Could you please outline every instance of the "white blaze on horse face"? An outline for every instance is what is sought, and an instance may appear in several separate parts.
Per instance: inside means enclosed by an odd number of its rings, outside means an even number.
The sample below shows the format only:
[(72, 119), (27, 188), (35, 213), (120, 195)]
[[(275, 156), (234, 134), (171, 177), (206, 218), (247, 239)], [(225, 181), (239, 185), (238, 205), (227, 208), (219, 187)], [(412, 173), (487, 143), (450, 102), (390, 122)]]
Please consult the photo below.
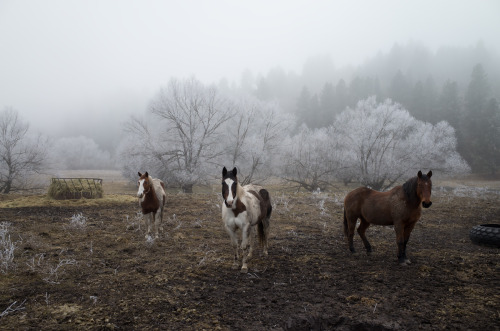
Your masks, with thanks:
[(142, 179), (137, 183), (139, 183), (139, 187), (138, 190), (137, 195), (139, 198), (143, 198), (142, 197), (144, 193), (144, 181), (146, 180)]
[(232, 179), (228, 178), (226, 179), (225, 180), (225, 184), (227, 185), (228, 189), (228, 193), (227, 197), (225, 197), (226, 202), (229, 207), (233, 207), (233, 202), (235, 198), (233, 195), (232, 190), (232, 186), (234, 182)]

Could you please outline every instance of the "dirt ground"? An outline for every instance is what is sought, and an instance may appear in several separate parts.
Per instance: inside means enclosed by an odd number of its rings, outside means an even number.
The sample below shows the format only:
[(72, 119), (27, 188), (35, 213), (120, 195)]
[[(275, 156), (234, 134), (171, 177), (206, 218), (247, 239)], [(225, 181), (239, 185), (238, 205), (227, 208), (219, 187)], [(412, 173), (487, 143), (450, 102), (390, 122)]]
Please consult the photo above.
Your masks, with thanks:
[(0, 223), (8, 221), (10, 238), (16, 247), (13, 263), (3, 268), (0, 277), (0, 330), (105, 329), (146, 330), (150, 329), (193, 330), (493, 330), (500, 330), (500, 249), (473, 245), (468, 238), (469, 229), (476, 224), (500, 223), (500, 191), (464, 187), (440, 187), (434, 184), (432, 207), (423, 211), (422, 218), (413, 231), (408, 247), (408, 255), (413, 263), (404, 267), (397, 265), (395, 236), (392, 227), (370, 227), (367, 232), (375, 251), (370, 255), (366, 255), (359, 237), (355, 237), (356, 254), (351, 254), (343, 237), (342, 226), (342, 201), (345, 191), (315, 194), (289, 192), (270, 188), (274, 208), (272, 217), (269, 256), (258, 254), (251, 260), (247, 275), (232, 269), (232, 250), (220, 216), (221, 199), (218, 192), (197, 193), (192, 195), (169, 193), (163, 228), (157, 241), (147, 240), (136, 199), (125, 199), (121, 202), (104, 202), (91, 206), (69, 203), (59, 206), (17, 207), (0, 209)]

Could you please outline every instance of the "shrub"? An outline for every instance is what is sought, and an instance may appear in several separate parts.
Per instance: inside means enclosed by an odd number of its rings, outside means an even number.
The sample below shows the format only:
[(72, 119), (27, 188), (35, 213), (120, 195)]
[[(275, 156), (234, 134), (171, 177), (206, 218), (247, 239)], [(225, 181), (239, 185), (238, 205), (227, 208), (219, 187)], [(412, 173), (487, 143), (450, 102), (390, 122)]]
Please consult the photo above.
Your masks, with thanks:
[(5, 274), (12, 265), (13, 265), (14, 253), (16, 246), (11, 240), (9, 232), (10, 223), (6, 222), (2, 222), (0, 225), (0, 271)]

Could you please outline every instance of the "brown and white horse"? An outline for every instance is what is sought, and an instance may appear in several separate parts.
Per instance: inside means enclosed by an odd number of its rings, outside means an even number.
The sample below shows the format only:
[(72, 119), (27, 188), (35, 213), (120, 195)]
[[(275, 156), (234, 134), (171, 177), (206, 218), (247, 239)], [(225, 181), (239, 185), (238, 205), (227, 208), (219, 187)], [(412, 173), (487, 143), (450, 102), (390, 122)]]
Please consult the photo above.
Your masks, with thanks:
[(378, 192), (365, 187), (360, 187), (348, 193), (344, 200), (344, 233), (348, 241), (349, 248), (351, 252), (355, 251), (353, 243), (354, 231), (356, 227), (357, 220), (360, 219), (360, 224), (357, 231), (363, 242), (368, 253), (372, 252), (372, 247), (368, 241), (365, 234), (366, 230), (371, 224), (380, 225), (393, 225), (396, 233), (396, 240), (398, 248), (398, 260), (401, 265), (411, 264), (406, 255), (406, 247), (411, 233), (417, 221), (420, 219), (422, 207), (429, 208), (432, 204), (431, 200), (432, 180), (431, 182), (432, 171), (429, 171), (425, 176), (420, 170), (416, 177), (409, 179), (401, 186), (397, 186), (386, 192)]
[[(268, 239), (271, 213), (272, 209), (269, 192), (259, 186), (249, 184), (242, 187), (238, 182), (236, 168), (228, 172), (224, 166), (222, 173), (222, 194), (224, 201), (222, 208), (222, 217), (226, 230), (230, 237), (231, 243), (235, 250), (234, 259), (234, 267), (239, 268), (239, 251), (240, 247), (242, 251), (242, 263), (241, 272), (244, 273), (248, 272), (247, 261), (252, 257), (254, 229), (257, 225), (259, 241), (263, 247), (264, 254), (268, 255)], [(241, 246), (238, 245), (238, 230), (241, 230)]]
[(145, 216), (145, 220), (147, 227), (147, 232), (145, 237), (149, 239), (152, 225), (155, 227), (155, 238), (159, 238), (158, 231), (163, 218), (163, 213), (166, 197), (164, 183), (159, 179), (153, 179), (148, 173), (142, 174), (138, 172), (139, 177), (138, 184), (138, 190), (137, 194), (143, 215)]

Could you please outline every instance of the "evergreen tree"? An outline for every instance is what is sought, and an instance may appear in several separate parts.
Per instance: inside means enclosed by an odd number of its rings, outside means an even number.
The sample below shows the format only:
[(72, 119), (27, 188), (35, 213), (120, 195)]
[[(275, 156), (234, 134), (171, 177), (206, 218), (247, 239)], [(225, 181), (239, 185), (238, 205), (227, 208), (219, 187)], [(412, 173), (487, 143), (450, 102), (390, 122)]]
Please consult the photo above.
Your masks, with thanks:
[(399, 103), (407, 107), (410, 103), (410, 86), (407, 80), (401, 71), (402, 70), (398, 70), (398, 71), (392, 79), (389, 94), (390, 98)]
[(471, 80), (465, 95), (465, 111), (460, 126), (462, 131), (460, 136), (459, 147), (461, 153), (471, 166), (474, 172), (482, 172), (487, 171), (494, 172), (491, 163), (487, 161), (490, 157), (490, 153), (495, 153), (494, 146), (489, 135), (493, 129), (491, 125), (495, 123), (495, 115), (496, 113), (495, 104), (492, 100), (488, 103), (489, 90), (490, 90), (488, 81), (482, 65), (478, 64), (472, 69)]
[(444, 83), (441, 94), (439, 97), (438, 107), (437, 121), (445, 120), (453, 127), (457, 130), (459, 129), (459, 117), (461, 113), (461, 107), (459, 99), (459, 94), (458, 87), (457, 83), (448, 80)]
[(357, 104), (357, 102), (365, 98), (364, 83), (357, 75), (351, 82), (349, 86), (349, 101), (348, 106), (353, 107)]
[(485, 119), (484, 126), (482, 129), (482, 135), (483, 137), (482, 142), (484, 145), (485, 153), (482, 153), (481, 157), (486, 171), (493, 175), (500, 169), (500, 107), (498, 101), (493, 97), (488, 103), (485, 110)]
[(434, 123), (438, 123), (437, 106), (437, 90), (435, 82), (433, 76), (429, 75), (426, 80), (423, 86), (423, 98), (422, 102), (423, 104), (422, 108), (423, 112), (423, 120), (427, 122)]
[(321, 121), (322, 125), (320, 126), (324, 127), (328, 126), (332, 124), (335, 116), (335, 91), (332, 83), (326, 83), (323, 87), (319, 98), (320, 116)]
[(371, 87), (369, 91), (368, 96), (371, 96), (374, 95), (378, 97), (376, 98), (382, 100), (387, 98), (385, 94), (382, 90), (380, 80), (377, 76), (370, 85)]
[(257, 87), (255, 93), (256, 97), (262, 100), (268, 101), (272, 99), (272, 94), (271, 89), (269, 85), (269, 83), (267, 79), (263, 77), (262, 77), (258, 80)]
[(424, 104), (423, 99), (424, 101), (424, 89), (423, 84), (419, 79), (415, 85), (412, 91), (411, 95), (411, 99), (410, 103), (407, 107), (410, 112), (416, 119), (420, 120), (425, 121), (425, 117)]
[(316, 126), (316, 120), (314, 119), (315, 115), (313, 109), (315, 106), (312, 101), (314, 100), (314, 96), (312, 96), (308, 88), (304, 86), (298, 99), (297, 102), (296, 114), (298, 119), (297, 123), (298, 127), (305, 123), (309, 128)]
[(336, 97), (335, 114), (339, 114), (344, 110), (345, 110), (348, 105), (348, 89), (346, 84), (344, 80), (340, 79), (336, 86), (336, 92), (335, 90)]
[(318, 128), (323, 127), (325, 126), (323, 122), (322, 121), (322, 114), (319, 99), (317, 94), (314, 94), (310, 99), (309, 104), (309, 108), (308, 115), (306, 119), (306, 124), (307, 124), (309, 128)]

